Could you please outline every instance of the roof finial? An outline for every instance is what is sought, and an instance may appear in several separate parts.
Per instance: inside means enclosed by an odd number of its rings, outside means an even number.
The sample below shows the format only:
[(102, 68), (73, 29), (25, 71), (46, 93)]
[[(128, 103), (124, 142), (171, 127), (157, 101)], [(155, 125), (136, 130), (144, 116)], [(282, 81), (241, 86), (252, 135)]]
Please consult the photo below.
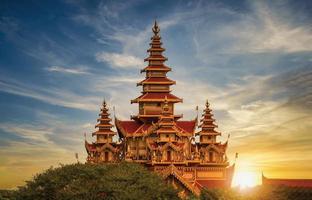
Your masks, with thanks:
[(102, 103), (103, 107), (105, 107), (106, 109), (106, 104), (107, 106), (106, 101), (104, 97), (103, 104)]
[(206, 103), (206, 107), (208, 108), (210, 104), (209, 103), (207, 98)]
[(154, 25), (152, 29), (152, 30), (156, 36), (157, 34), (158, 36), (158, 34), (160, 31), (160, 29), (158, 25), (156, 20), (155, 19)]

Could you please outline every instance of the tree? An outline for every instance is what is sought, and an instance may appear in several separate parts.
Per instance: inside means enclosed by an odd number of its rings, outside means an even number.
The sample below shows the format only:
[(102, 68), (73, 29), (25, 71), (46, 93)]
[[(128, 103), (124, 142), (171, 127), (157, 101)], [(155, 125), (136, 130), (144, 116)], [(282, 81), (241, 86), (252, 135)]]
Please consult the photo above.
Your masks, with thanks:
[(44, 172), (35, 176), (32, 180), (27, 182), (25, 186), (21, 187), (16, 191), (15, 198), (17, 200), (68, 200), (72, 199), (79, 200), (98, 200), (103, 199), (107, 200), (140, 199), (157, 199), (161, 200), (178, 199), (177, 191), (170, 186), (165, 184), (161, 177), (149, 171), (139, 164), (125, 163), (101, 165), (81, 164), (64, 165), (57, 168), (51, 168)]

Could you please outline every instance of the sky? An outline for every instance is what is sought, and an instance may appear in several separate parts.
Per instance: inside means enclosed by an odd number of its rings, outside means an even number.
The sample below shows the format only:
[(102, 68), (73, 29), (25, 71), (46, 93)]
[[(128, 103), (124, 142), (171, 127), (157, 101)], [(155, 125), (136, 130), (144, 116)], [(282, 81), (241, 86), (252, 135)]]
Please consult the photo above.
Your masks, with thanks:
[(235, 152), (239, 153), (234, 181), (245, 176), (253, 176), (253, 184), (260, 184), (261, 172), (268, 177), (291, 178), (312, 178), (312, 39), (312, 2), (300, 0), (294, 1), (279, 0), (273, 1), (211, 1), (149, 1), (145, 0), (119, 1), (56, 0), (52, 1), (21, 1), (1, 0), (0, 6), (0, 188), (13, 188), (22, 185), (34, 175), (52, 166), (76, 162), (75, 153), (78, 152), (80, 162), (84, 162), (86, 157), (84, 146), (84, 132), (89, 141), (94, 141), (91, 136), (102, 101), (106, 100), (110, 108), (115, 107), (117, 117), (125, 120), (138, 111), (137, 105), (130, 104), (130, 100), (139, 96), (141, 88), (135, 86), (144, 76), (138, 72), (146, 65), (142, 62), (147, 55), (148, 44), (152, 33), (151, 28), (156, 18), (159, 24), (168, 67), (174, 69), (167, 75), (178, 83), (173, 88), (173, 94), (183, 98), (183, 102), (176, 106), (176, 113), (183, 113), (185, 120), (192, 119), (197, 115), (195, 107), (199, 106), (201, 113), (207, 98), (223, 135), (219, 138), (223, 143), (230, 133), (228, 153), (231, 163), (235, 162)]

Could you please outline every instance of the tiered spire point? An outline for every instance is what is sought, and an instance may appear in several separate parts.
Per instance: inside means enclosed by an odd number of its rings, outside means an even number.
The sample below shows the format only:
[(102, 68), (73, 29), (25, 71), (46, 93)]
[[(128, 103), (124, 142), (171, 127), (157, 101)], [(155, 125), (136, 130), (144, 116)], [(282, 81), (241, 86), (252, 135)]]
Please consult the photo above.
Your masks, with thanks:
[(207, 98), (206, 103), (206, 108), (209, 108), (210, 105)]
[(155, 19), (154, 25), (152, 29), (153, 33), (156, 35), (154, 36), (158, 36), (158, 35), (160, 31), (160, 29), (158, 25), (156, 20)]
[(103, 134), (107, 134), (111, 135), (115, 134), (111, 129), (113, 126), (110, 121), (111, 121), (111, 118), (109, 116), (109, 110), (107, 106), (107, 104), (105, 100), (103, 100), (101, 111), (100, 110), (99, 116), (100, 116), (97, 120), (99, 123), (95, 125), (95, 128), (98, 128), (98, 130), (92, 134), (94, 135)]
[(212, 111), (209, 106), (211, 106), (210, 105), (207, 99), (206, 102), (205, 107), (203, 114), (202, 113), (203, 118), (199, 121), (202, 123), (198, 126), (202, 129), (199, 133), (201, 135), (220, 135), (220, 133), (214, 129), (218, 127), (214, 122), (216, 120), (213, 118), (213, 114), (210, 112)]
[[(161, 54), (166, 50), (162, 46), (160, 34), (160, 29), (156, 20), (155, 21), (152, 30), (154, 34), (151, 38), (150, 48), (147, 51), (150, 55), (143, 61), (148, 62), (148, 66), (144, 68), (141, 72), (146, 72), (146, 76), (145, 79), (137, 83), (137, 86), (142, 86), (143, 88), (142, 95), (131, 101), (131, 103), (135, 103), (148, 104), (151, 102), (155, 102), (158, 106), (159, 104), (164, 101), (165, 96), (168, 96), (167, 99), (170, 105), (168, 106), (172, 106), (171, 103), (181, 102), (183, 100), (171, 94), (170, 86), (175, 84), (176, 82), (167, 78), (167, 73), (172, 69), (164, 64), (167, 60), (167, 58)], [(144, 117), (149, 116), (145, 113), (156, 113), (153, 111), (149, 112), (141, 112)], [(154, 110), (161, 110), (158, 108), (154, 108)], [(145, 108), (142, 104), (140, 108)], [(152, 107), (149, 105), (145, 107)]]

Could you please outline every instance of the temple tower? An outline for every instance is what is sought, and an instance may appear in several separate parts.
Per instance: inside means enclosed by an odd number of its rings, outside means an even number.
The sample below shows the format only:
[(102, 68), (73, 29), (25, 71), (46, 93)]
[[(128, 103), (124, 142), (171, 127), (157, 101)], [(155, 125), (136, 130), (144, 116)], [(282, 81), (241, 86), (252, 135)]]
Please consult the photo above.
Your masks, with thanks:
[(216, 139), (218, 135), (220, 135), (222, 134), (214, 129), (218, 127), (215, 123), (214, 124), (215, 120), (213, 117), (212, 111), (209, 107), (210, 105), (207, 99), (204, 111), (202, 115), (202, 119), (200, 120), (201, 124), (200, 123), (199, 128), (201, 128), (201, 130), (198, 134), (200, 138), (200, 143), (203, 144), (212, 144), (216, 143)]
[(205, 108), (202, 115), (202, 119), (200, 120), (201, 124), (198, 127), (202, 129), (196, 134), (199, 136), (199, 145), (198, 143), (200, 154), (200, 159), (205, 163), (218, 163), (222, 164), (227, 163), (226, 151), (227, 147), (227, 142), (223, 144), (219, 142), (217, 142), (217, 136), (221, 136), (221, 133), (215, 130), (218, 126), (215, 124), (215, 120), (213, 117), (212, 111), (209, 106), (211, 105), (209, 103), (207, 99), (206, 103)]
[(109, 109), (108, 110), (106, 102), (104, 99), (102, 106), (99, 116), (99, 117), (97, 120), (98, 124), (94, 125), (96, 126), (94, 127), (99, 129), (92, 133), (92, 136), (96, 136), (96, 143), (99, 144), (113, 143), (113, 136), (117, 133), (115, 132), (114, 132), (110, 129), (114, 126), (111, 123), (112, 119), (111, 121), (110, 114), (108, 113)]
[(148, 120), (152, 120), (154, 121), (158, 119), (163, 109), (165, 98), (167, 98), (169, 109), (171, 113), (174, 113), (174, 103), (182, 102), (183, 100), (171, 94), (170, 86), (175, 84), (176, 82), (167, 78), (167, 73), (172, 69), (164, 64), (168, 59), (161, 54), (166, 50), (162, 46), (161, 38), (159, 33), (160, 29), (156, 21), (152, 29), (154, 34), (151, 38), (150, 48), (146, 51), (150, 54), (144, 61), (149, 63), (142, 71), (141, 69), (141, 73), (145, 72), (145, 79), (136, 84), (143, 87), (142, 93), (143, 94), (131, 101), (131, 103), (139, 103), (139, 114), (131, 118), (145, 121)]
[(109, 110), (105, 101), (104, 99), (99, 115), (99, 117), (97, 120), (98, 124), (95, 125), (96, 131), (91, 134), (96, 137), (96, 141), (90, 145), (86, 140), (85, 143), (88, 154), (88, 156), (87, 160), (92, 163), (94, 162), (98, 163), (99, 162), (115, 162), (119, 160), (119, 156), (120, 152), (118, 150), (118, 145), (113, 141), (113, 137), (117, 134), (111, 130), (113, 126), (110, 121), (112, 121), (110, 117)]

